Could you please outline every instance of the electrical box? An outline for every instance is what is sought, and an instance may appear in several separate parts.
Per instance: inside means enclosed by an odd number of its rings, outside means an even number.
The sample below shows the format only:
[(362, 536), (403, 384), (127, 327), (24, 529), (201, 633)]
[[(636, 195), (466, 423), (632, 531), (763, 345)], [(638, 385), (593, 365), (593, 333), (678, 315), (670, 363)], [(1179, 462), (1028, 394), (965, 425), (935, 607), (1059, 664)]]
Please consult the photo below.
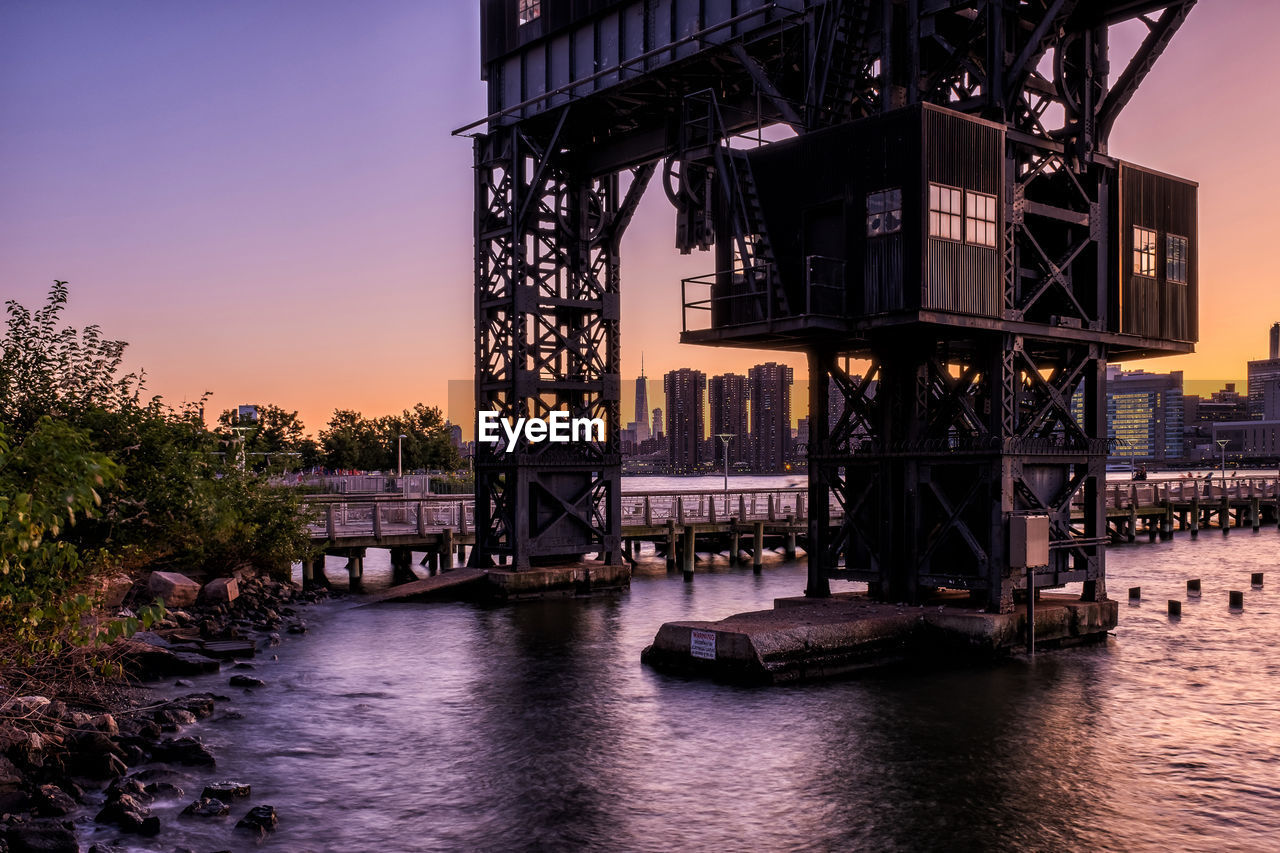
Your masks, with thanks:
[(1010, 517), (1009, 554), (1009, 564), (1011, 568), (1020, 569), (1049, 566), (1049, 518), (1045, 515), (1018, 515)]

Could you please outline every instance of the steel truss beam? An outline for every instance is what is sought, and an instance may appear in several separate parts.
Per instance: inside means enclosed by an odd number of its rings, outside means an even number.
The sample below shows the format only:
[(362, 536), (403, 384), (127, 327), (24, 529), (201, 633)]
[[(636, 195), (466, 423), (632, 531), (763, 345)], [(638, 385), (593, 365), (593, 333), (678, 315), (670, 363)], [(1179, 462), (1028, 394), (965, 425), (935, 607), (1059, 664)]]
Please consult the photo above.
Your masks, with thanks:
[(568, 411), (570, 418), (599, 418), (606, 424), (605, 440), (567, 444), (539, 443), (512, 448), (478, 441), (476, 459), (476, 545), (471, 565), (489, 567), (496, 561), (518, 568), (595, 553), (608, 564), (620, 562), (620, 518), (619, 241), (654, 170), (651, 164), (634, 169), (626, 195), (621, 194), (619, 176), (589, 177), (577, 174), (557, 142), (568, 113), (566, 108), (550, 139), (539, 140), (511, 128), (475, 139), (477, 410), (495, 410), (501, 418), (546, 417), (554, 410)]

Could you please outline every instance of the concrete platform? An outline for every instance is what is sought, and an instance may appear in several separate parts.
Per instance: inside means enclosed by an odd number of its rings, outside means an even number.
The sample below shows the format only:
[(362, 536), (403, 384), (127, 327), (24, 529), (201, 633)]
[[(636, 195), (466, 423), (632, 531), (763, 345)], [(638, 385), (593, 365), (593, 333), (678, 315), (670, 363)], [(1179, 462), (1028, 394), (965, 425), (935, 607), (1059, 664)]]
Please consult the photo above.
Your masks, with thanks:
[(445, 594), (456, 596), (463, 592), (471, 593), (485, 581), (485, 571), (481, 569), (463, 569), (447, 570), (435, 575), (412, 582), (395, 585), (382, 592), (369, 596), (364, 606), (389, 601), (408, 601), (439, 597)]
[(529, 569), (520, 571), (464, 568), (445, 571), (427, 578), (394, 586), (382, 592), (369, 596), (364, 606), (390, 601), (411, 601), (443, 598), (502, 601), (580, 595), (595, 592), (629, 587), (631, 573), (628, 565), (610, 566), (590, 564)]
[(521, 599), (579, 595), (613, 589), (622, 589), (630, 587), (631, 569), (625, 562), (612, 566), (595, 563), (536, 568), (518, 571), (491, 569), (486, 571), (486, 597), (504, 601)]
[[(912, 607), (874, 602), (858, 594), (842, 594), (826, 599), (778, 599), (773, 610), (737, 614), (716, 622), (685, 621), (666, 623), (659, 630), (652, 645), (643, 650), (642, 660), (657, 669), (746, 683), (778, 683), (835, 678), (865, 669), (909, 661), (952, 657), (993, 658), (1025, 649), (1026, 609), (1020, 606), (1011, 614), (991, 614), (950, 602)], [(1073, 596), (1042, 594), (1035, 608), (1037, 649), (1099, 641), (1117, 624), (1118, 608), (1116, 601), (1082, 602)]]

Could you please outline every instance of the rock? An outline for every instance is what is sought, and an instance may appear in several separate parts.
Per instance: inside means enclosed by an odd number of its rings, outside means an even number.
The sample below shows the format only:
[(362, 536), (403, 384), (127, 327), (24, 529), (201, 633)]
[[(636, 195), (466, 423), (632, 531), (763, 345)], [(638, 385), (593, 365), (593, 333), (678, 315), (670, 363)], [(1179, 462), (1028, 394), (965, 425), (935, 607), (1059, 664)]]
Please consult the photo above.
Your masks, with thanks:
[(95, 780), (102, 780), (118, 778), (124, 775), (128, 770), (127, 766), (115, 752), (105, 752), (101, 753), (81, 753), (68, 756), (66, 769), (69, 774)]
[(300, 620), (289, 624), (286, 629), (289, 634), (305, 634), (307, 631), (307, 627), (305, 622)]
[(152, 749), (152, 759), (161, 762), (178, 763), (189, 766), (198, 765), (206, 765), (211, 766), (215, 764), (215, 758), (209, 751), (197, 738), (188, 737), (173, 739), (167, 739), (155, 745)]
[(156, 835), (159, 831), (159, 819), (151, 815), (148, 807), (131, 794), (121, 794), (117, 797), (109, 800), (95, 818), (96, 822), (114, 825), (126, 832), (132, 832), (146, 836)]
[(147, 784), (144, 790), (148, 796), (157, 799), (166, 799), (181, 798), (184, 794), (184, 790), (177, 785), (169, 782), (160, 781)]
[(0, 792), (16, 791), (25, 785), (25, 775), (7, 758), (0, 755)]
[(251, 670), (256, 669), (256, 666), (252, 663), (241, 661), (234, 664), (233, 668), (240, 670)]
[(55, 784), (46, 784), (38, 787), (33, 802), (34, 811), (40, 816), (51, 817), (58, 817), (68, 815), (76, 806), (75, 800)]
[(266, 833), (275, 829), (277, 824), (277, 816), (273, 807), (268, 805), (254, 807), (236, 824), (236, 828), (250, 830), (260, 838), (266, 835)]
[(42, 712), (50, 705), (50, 701), (47, 697), (36, 695), (15, 698), (11, 703), (9, 713), (14, 716), (30, 716), (38, 712)]
[(201, 588), (200, 584), (179, 573), (158, 571), (152, 573), (148, 582), (148, 588), (151, 595), (159, 597), (167, 608), (178, 608), (192, 605), (197, 601)]
[(249, 797), (251, 792), (251, 786), (245, 783), (230, 781), (221, 781), (205, 787), (202, 793), (202, 798), (215, 798), (226, 802), (230, 802), (235, 799)]
[(114, 717), (109, 714), (103, 714), (90, 719), (90, 725), (107, 735), (114, 736), (119, 734), (119, 727)]
[(180, 687), (189, 687), (193, 686), (193, 682), (185, 679), (178, 679), (173, 686)]
[(192, 815), (200, 817), (215, 817), (228, 815), (231, 807), (225, 802), (216, 798), (202, 796), (199, 800), (193, 802), (181, 812), (185, 815)]
[(230, 678), (229, 685), (235, 687), (256, 688), (265, 686), (265, 681), (251, 676), (241, 675), (234, 675)]
[(55, 823), (29, 823), (9, 827), (5, 833), (10, 853), (79, 853), (79, 847), (72, 829), (66, 825)]
[(125, 574), (119, 574), (104, 579), (101, 583), (101, 588), (100, 596), (104, 606), (110, 609), (118, 608), (122, 605), (134, 585), (134, 579)]
[(205, 585), (202, 591), (202, 595), (207, 602), (230, 603), (239, 597), (238, 581), (234, 578), (217, 578)]
[(118, 655), (117, 660), (128, 673), (144, 680), (151, 680), (178, 675), (188, 675), (215, 672), (221, 667), (219, 661), (194, 652), (174, 650), (164, 641), (157, 637), (145, 637), (141, 632), (132, 638), (120, 641), (112, 648)]

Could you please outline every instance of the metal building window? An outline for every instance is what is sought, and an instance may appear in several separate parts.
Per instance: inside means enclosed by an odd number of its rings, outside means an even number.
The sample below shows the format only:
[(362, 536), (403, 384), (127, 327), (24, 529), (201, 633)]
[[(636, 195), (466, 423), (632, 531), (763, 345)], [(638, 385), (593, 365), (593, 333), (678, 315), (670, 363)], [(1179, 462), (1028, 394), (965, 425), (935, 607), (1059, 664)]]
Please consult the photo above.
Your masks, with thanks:
[(958, 189), (930, 183), (929, 188), (929, 236), (960, 241), (963, 235), (962, 192)]
[(518, 23), (521, 25), (527, 24), (540, 17), (540, 10), (541, 0), (518, 0)]
[(867, 194), (867, 236), (872, 237), (896, 233), (901, 230), (902, 214), (901, 188), (894, 188)]
[(965, 219), (966, 243), (990, 247), (996, 247), (996, 196), (966, 190), (965, 197)]
[(1135, 274), (1154, 278), (1157, 274), (1157, 231), (1135, 225), (1133, 232), (1133, 273)]
[(1188, 238), (1171, 234), (1167, 236), (1166, 257), (1166, 279), (1171, 282), (1184, 283), (1188, 282), (1188, 268), (1189, 242)]

